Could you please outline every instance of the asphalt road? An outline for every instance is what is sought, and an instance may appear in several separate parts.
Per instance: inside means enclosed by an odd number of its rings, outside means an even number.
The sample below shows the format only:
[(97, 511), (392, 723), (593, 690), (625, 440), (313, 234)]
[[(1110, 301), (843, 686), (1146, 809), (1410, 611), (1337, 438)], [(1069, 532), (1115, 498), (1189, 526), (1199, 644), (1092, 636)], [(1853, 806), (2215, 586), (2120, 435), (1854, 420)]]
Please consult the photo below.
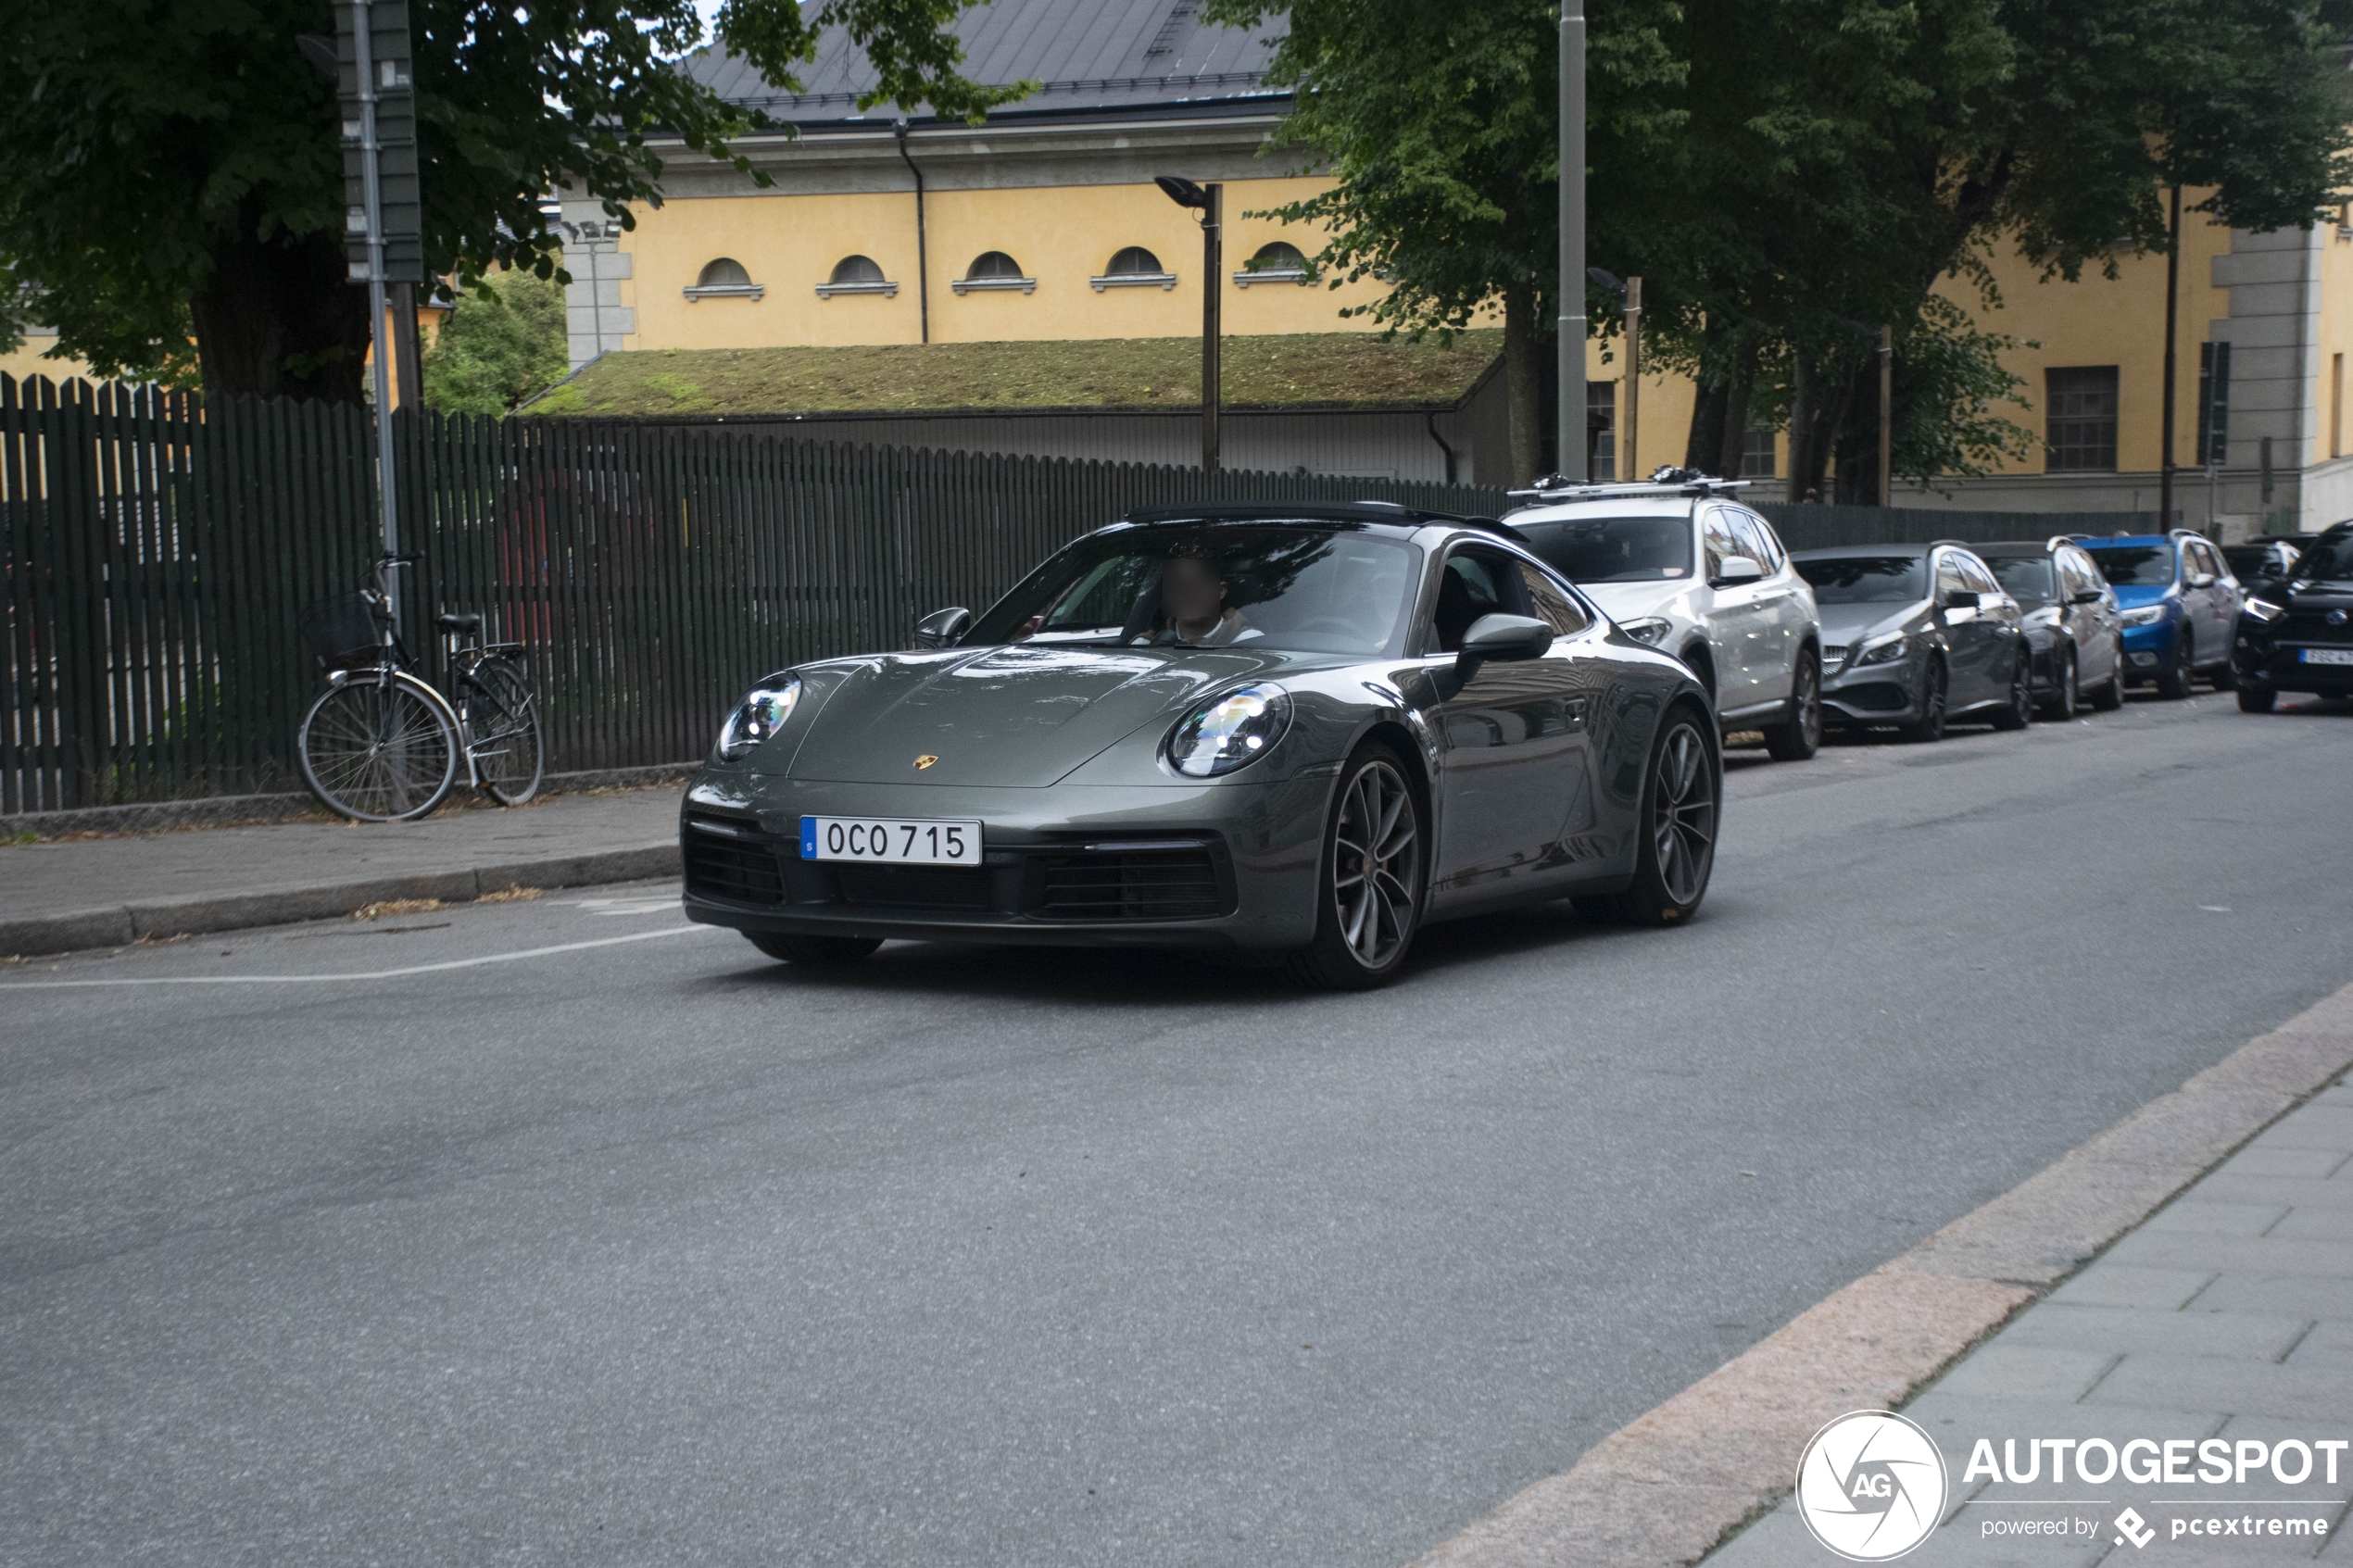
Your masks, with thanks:
[(1736, 763), (1714, 892), (1689, 929), (1620, 933), (1550, 910), (1433, 930), (1403, 983), (1373, 997), (1301, 996), (1262, 972), (1164, 958), (891, 946), (852, 975), (815, 976), (766, 963), (732, 935), (678, 929), (673, 890), (654, 886), (7, 966), (0, 993), (0, 1562), (48, 1563), (1400, 1563), (1851, 1280), (2353, 976), (2353, 902), (2340, 826), (2353, 759), (2353, 710), (2311, 709), (2257, 720), (2207, 695), (2011, 736), (1963, 731), (1936, 747), (1835, 746), (1806, 766)]

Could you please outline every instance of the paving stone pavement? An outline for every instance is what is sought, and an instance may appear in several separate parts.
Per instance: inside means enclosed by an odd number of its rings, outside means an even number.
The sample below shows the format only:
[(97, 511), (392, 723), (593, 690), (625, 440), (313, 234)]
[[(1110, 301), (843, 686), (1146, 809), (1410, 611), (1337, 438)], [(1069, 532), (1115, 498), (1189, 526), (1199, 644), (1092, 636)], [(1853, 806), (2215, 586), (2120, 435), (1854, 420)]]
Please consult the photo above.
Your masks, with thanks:
[[(1935, 1438), (1948, 1472), (1943, 1524), (1902, 1562), (1975, 1568), (2112, 1568), (2143, 1558), (2168, 1564), (2315, 1562), (2353, 1568), (2353, 1448), (2314, 1457), (2309, 1480), (2287, 1486), (2266, 1467), (2275, 1444), (2353, 1439), (2353, 1085), (2343, 1078), (2264, 1132), (2045, 1299), (2022, 1312), (1911, 1401), (1902, 1411)], [(2223, 1442), (2232, 1460), (2255, 1459), (2245, 1483), (2089, 1483), (2070, 1470), (2062, 1483), (2014, 1455), (2028, 1482), (1967, 1475), (1977, 1438), (2026, 1449), (2032, 1438)], [(1841, 1561), (1813, 1538), (1791, 1499), (1705, 1558), (1708, 1568), (1818, 1568)], [(2132, 1545), (2114, 1522), (2129, 1505), (2155, 1533)], [(2325, 1524), (2321, 1536), (2271, 1535), (2272, 1518)], [(2064, 1536), (2011, 1535), (2020, 1523), (2067, 1520)], [(2211, 1538), (2191, 1528), (2209, 1519), (2235, 1523), (2237, 1531)], [(2196, 1476), (2202, 1450), (2191, 1449), (2184, 1468)]]

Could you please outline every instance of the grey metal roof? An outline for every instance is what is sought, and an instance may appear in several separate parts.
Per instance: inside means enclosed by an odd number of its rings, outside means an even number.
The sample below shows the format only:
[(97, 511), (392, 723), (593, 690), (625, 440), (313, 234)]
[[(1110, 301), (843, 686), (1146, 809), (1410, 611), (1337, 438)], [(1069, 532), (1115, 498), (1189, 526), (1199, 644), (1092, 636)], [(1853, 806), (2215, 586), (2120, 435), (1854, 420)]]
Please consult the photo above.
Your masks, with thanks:
[[(1254, 100), (1279, 113), (1290, 94), (1265, 86), (1265, 69), (1284, 23), (1277, 17), (1247, 32), (1202, 20), (1199, 0), (995, 0), (962, 13), (952, 30), (964, 47), (963, 75), (989, 85), (1031, 80), (1043, 83), (1029, 98), (992, 112), (992, 119), (1112, 112), (1124, 118), (1152, 110), (1193, 112), (1204, 107)], [(713, 45), (681, 62), (688, 73), (736, 103), (809, 128), (860, 118), (856, 97), (874, 85), (878, 75), (862, 52), (837, 27), (822, 34), (817, 59), (799, 73), (803, 92), (786, 94), (765, 81), (749, 63)], [(898, 112), (883, 104), (868, 113), (886, 119)]]

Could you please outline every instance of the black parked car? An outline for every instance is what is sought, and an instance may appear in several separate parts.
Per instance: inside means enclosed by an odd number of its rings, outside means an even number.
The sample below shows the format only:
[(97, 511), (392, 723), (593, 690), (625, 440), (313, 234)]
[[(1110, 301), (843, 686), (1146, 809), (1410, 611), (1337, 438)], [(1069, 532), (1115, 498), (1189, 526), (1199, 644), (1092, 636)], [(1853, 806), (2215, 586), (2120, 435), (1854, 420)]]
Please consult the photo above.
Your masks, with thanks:
[(2302, 692), (2337, 698), (2353, 697), (2353, 521), (2325, 530), (2301, 555), (2291, 579), (2269, 595), (2251, 595), (2239, 619), (2233, 651), (2240, 707), (2247, 712), (2271, 712), (2280, 691)]
[(2250, 595), (2267, 595), (2275, 597), (2291, 579), (2303, 547), (2310, 543), (2310, 535), (2293, 540), (2279, 536), (2269, 536), (2246, 543), (2221, 546), (2222, 556), (2246, 592)]
[(2032, 691), (2045, 717), (2073, 720), (2082, 701), (2105, 711), (2122, 707), (2126, 671), (2117, 596), (2089, 555), (2065, 535), (2043, 542), (1975, 544), (1973, 549), (2022, 608), (2024, 630), (2032, 654)]
[(1822, 710), (1826, 725), (1847, 728), (1894, 725), (1906, 740), (1931, 741), (1942, 738), (1948, 718), (1987, 721), (2001, 729), (2023, 729), (2032, 719), (2032, 662), (2018, 603), (2003, 590), (1990, 568), (1966, 546), (1948, 541), (1935, 544), (1856, 546), (1793, 552), (1791, 559), (1814, 590), (1822, 637)]

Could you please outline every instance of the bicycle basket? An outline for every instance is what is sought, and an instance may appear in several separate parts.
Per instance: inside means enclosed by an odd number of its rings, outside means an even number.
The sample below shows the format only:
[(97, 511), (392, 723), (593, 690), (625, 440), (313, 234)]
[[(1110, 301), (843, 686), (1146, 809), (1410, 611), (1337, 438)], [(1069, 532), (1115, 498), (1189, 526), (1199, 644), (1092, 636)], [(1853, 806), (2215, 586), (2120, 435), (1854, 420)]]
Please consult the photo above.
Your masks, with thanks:
[(364, 593), (354, 591), (328, 597), (308, 608), (302, 628), (320, 661), (332, 669), (377, 664), (383, 655), (379, 629), (372, 604)]

